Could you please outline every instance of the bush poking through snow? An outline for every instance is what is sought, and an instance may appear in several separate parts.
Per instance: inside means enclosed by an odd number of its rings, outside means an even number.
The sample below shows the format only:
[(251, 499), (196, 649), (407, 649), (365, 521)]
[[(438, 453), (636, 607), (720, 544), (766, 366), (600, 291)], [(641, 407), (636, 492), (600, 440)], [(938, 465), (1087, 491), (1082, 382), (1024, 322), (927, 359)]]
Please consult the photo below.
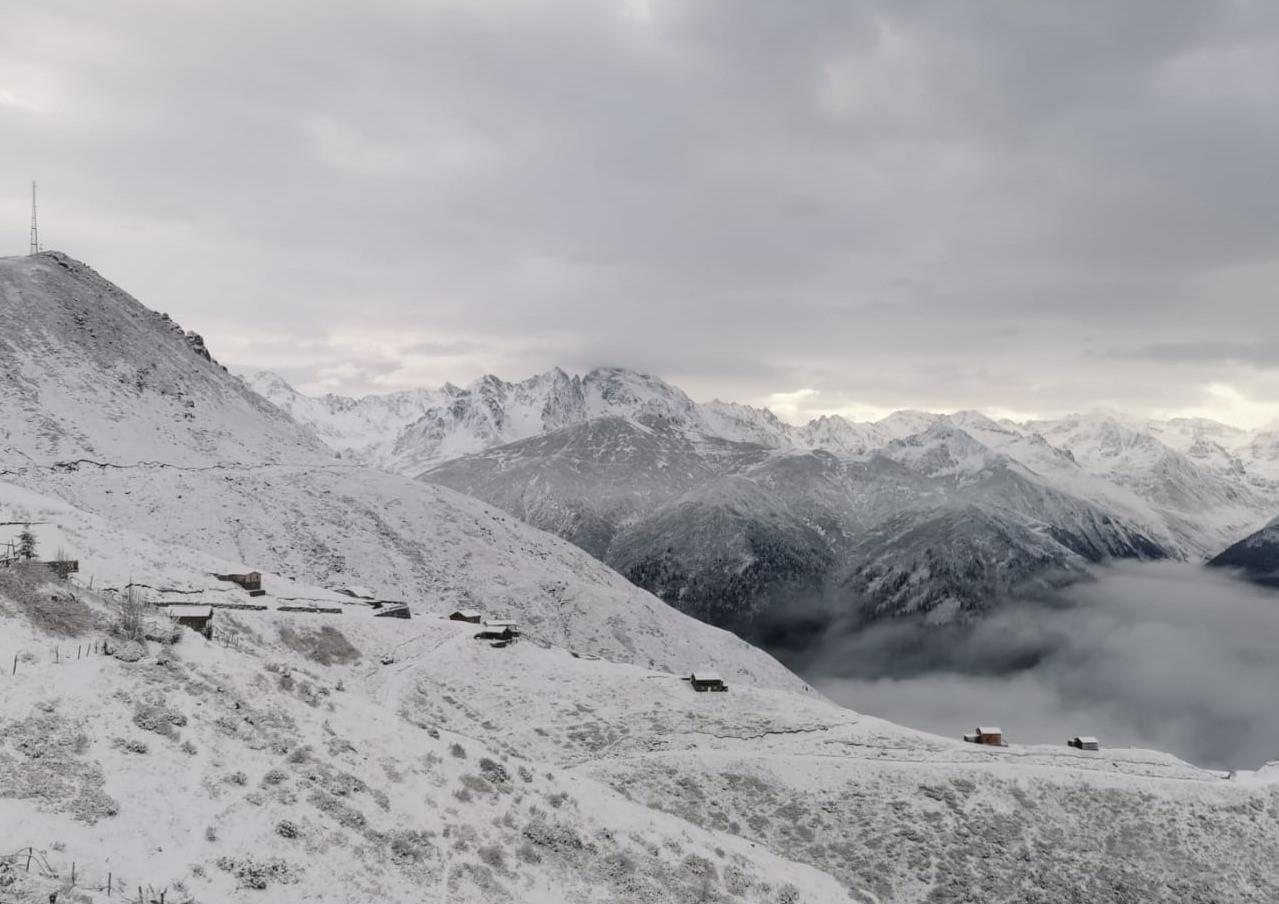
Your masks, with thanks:
[(316, 631), (296, 630), (286, 625), (279, 628), (278, 633), (280, 640), (288, 647), (311, 660), (325, 666), (357, 662), (361, 657), (360, 651), (349, 642), (341, 632), (331, 626), (324, 626)]
[(120, 661), (131, 663), (141, 661), (146, 655), (146, 648), (142, 643), (135, 641), (125, 641), (125, 642), (113, 645), (109, 649), (113, 656)]
[(276, 824), (276, 834), (287, 839), (296, 839), (300, 834), (299, 828), (292, 822), (288, 820), (283, 820)]
[(116, 636), (124, 640), (142, 643), (146, 640), (148, 605), (142, 594), (134, 587), (130, 586), (125, 594), (117, 596), (112, 631)]
[(145, 742), (138, 739), (133, 739), (115, 738), (113, 741), (113, 746), (131, 753), (142, 755), (148, 754), (149, 750), (148, 746)]
[(505, 786), (509, 783), (509, 774), (506, 768), (501, 764), (487, 757), (483, 757), (479, 761), (481, 772), (486, 779), (493, 784), (500, 787)]
[(187, 723), (187, 718), (180, 712), (171, 708), (161, 699), (152, 699), (145, 702), (136, 702), (133, 721), (136, 726), (169, 738), (177, 738), (175, 727), (184, 727)]
[(434, 848), (430, 840), (430, 834), (425, 832), (400, 830), (395, 832), (391, 839), (389, 847), (392, 862), (401, 866), (415, 865), (431, 859), (435, 853)]
[(56, 575), (46, 566), (36, 563), (25, 563), (10, 568), (0, 569), (0, 595), (12, 601), (23, 615), (39, 630), (58, 637), (77, 637), (92, 631), (95, 626), (95, 618), (92, 610), (64, 587), (58, 584)]
[(260, 890), (265, 889), (273, 883), (291, 883), (297, 881), (293, 868), (280, 858), (269, 858), (262, 860), (257, 860), (251, 857), (237, 858), (222, 856), (217, 861), (217, 867), (231, 874), (238, 880), (240, 887)]

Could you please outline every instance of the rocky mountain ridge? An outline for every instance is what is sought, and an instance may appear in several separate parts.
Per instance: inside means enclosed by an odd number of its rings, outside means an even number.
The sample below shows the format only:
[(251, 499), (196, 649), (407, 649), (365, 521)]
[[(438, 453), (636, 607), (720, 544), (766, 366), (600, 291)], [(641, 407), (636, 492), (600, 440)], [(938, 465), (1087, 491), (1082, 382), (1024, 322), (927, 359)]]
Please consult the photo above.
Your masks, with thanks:
[(796, 428), (763, 409), (721, 402), (695, 403), (684, 392), (649, 375), (608, 367), (576, 378), (558, 370), (515, 385), (486, 376), (402, 430), (383, 466), (410, 474), (435, 461), (420, 477), (480, 498), (536, 526), (571, 540), (679, 609), (752, 637), (775, 636), (790, 609), (816, 607), (824, 618), (880, 618), (914, 614), (946, 619), (976, 616), (1010, 593), (1050, 588), (1083, 575), (1088, 565), (1114, 557), (1204, 559), (1266, 521), (1279, 503), (1279, 485), (1268, 476), (1264, 430), (1249, 434), (1205, 421), (1140, 422), (1109, 411), (1020, 425), (972, 411), (943, 414), (905, 410), (868, 424), (827, 416)]

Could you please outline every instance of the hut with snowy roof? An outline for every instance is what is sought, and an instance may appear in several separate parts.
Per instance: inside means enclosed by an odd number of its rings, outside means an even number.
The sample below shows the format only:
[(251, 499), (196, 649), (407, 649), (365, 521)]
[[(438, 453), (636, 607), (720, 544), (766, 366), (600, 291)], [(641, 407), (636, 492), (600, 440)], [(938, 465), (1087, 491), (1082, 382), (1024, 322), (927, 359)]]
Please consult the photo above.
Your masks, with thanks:
[(213, 607), (209, 605), (180, 605), (168, 605), (164, 611), (167, 616), (175, 621), (180, 625), (191, 629), (202, 635), (207, 639), (212, 639), (213, 629)]
[(466, 608), (455, 610), (448, 615), (449, 620), (478, 624), (482, 622), (483, 618), (482, 614), (479, 610)]
[(993, 746), (1007, 746), (1002, 729), (996, 726), (978, 726), (974, 732), (966, 733), (963, 739), (968, 742), (977, 744)]
[(264, 592), (261, 586), (262, 573), (255, 571), (242, 574), (214, 574), (217, 579), (237, 584), (247, 591), (252, 595), (259, 595)]
[(689, 680), (694, 690), (700, 692), (727, 692), (727, 685), (719, 674), (708, 669), (699, 669), (691, 674)]
[(479, 639), (489, 640), (510, 641), (519, 636), (518, 623), (512, 620), (504, 619), (485, 620), (482, 630), (475, 636)]
[(1098, 751), (1100, 748), (1099, 741), (1096, 737), (1090, 736), (1076, 736), (1068, 741), (1068, 746), (1081, 750)]

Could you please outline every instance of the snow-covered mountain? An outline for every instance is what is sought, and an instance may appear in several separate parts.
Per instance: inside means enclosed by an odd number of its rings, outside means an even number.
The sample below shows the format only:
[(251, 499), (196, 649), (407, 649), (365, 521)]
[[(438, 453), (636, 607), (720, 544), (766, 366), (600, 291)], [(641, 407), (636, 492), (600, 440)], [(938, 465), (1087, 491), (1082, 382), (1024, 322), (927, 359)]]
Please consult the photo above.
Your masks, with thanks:
[[(778, 449), (715, 438), (693, 437), (675, 422), (640, 417), (596, 419), (441, 465), (422, 476), (493, 503), (526, 521), (570, 539), (680, 609), (750, 637), (766, 636), (790, 619), (798, 600), (822, 601), (816, 608), (825, 619), (895, 615), (938, 609), (957, 615), (982, 611), (1003, 592), (1050, 574), (1081, 574), (1087, 562), (1114, 556), (1161, 557), (1175, 555), (1177, 549), (1137, 517), (1105, 508), (1058, 488), (1020, 463), (983, 445), (945, 418), (866, 457), (839, 456), (823, 450)], [(945, 576), (941, 567), (924, 568), (920, 556), (938, 554), (949, 548), (962, 580)], [(951, 517), (979, 509), (981, 518)]]
[(1247, 579), (1260, 584), (1279, 587), (1279, 518), (1233, 544), (1211, 559), (1208, 564), (1214, 567), (1239, 569)]
[(796, 599), (822, 600), (821, 608), (887, 615), (926, 611), (937, 617), (981, 611), (1013, 588), (1080, 575), (1087, 563), (1111, 557), (1204, 558), (1264, 523), (1279, 506), (1279, 483), (1267, 476), (1265, 462), (1279, 459), (1279, 440), (1202, 420), (1141, 421), (1105, 411), (1023, 424), (967, 410), (948, 415), (904, 410), (869, 424), (829, 415), (795, 427), (764, 409), (726, 402), (694, 403), (685, 393), (652, 376), (610, 367), (574, 377), (557, 370), (515, 385), (487, 376), (403, 429), (380, 465), (473, 495), (577, 544), (684, 611), (742, 632), (765, 631)]
[(391, 446), (407, 424), (418, 419), (437, 406), (446, 405), (460, 390), (448, 383), (439, 390), (413, 390), (354, 398), (332, 394), (316, 397), (302, 395), (276, 374), (268, 371), (258, 371), (241, 377), (248, 387), (287, 413), (297, 422), (312, 429), (318, 438), (338, 452), (354, 457), (374, 457)]

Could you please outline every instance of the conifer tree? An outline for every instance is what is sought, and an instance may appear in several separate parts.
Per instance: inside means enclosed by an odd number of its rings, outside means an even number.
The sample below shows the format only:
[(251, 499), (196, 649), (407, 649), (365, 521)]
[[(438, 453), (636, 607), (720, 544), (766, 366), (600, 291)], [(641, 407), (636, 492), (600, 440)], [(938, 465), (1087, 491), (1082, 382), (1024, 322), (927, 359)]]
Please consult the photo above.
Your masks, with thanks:
[(35, 558), (37, 551), (37, 542), (35, 536), (30, 530), (30, 526), (28, 524), (19, 535), (18, 554), (21, 558), (28, 562)]

